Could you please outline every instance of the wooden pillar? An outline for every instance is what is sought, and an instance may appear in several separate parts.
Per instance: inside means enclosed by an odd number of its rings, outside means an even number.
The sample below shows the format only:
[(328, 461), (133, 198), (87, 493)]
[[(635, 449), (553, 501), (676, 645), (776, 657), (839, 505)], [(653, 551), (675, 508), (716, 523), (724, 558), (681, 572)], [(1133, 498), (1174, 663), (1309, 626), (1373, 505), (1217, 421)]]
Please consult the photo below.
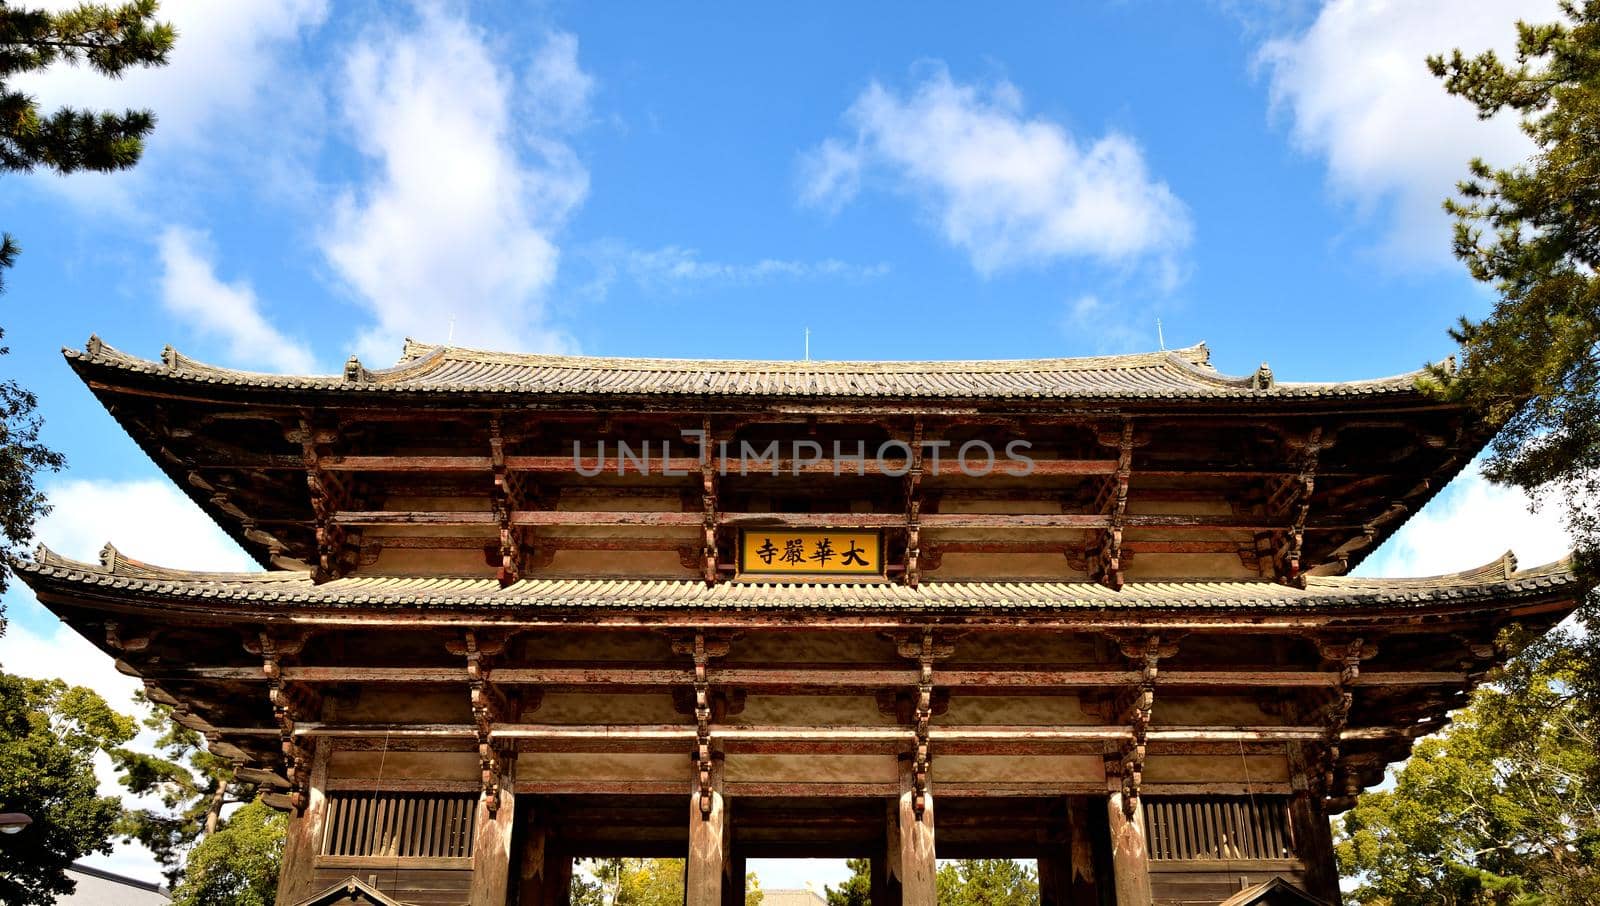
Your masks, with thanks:
[[(900, 906), (900, 892), (898, 872), (898, 843), (896, 821), (893, 813), (898, 809), (898, 802), (888, 802), (887, 809), (890, 813), (885, 840), (885, 852), (870, 859), (870, 881), (869, 898), (872, 906)], [(893, 865), (891, 865), (890, 851), (894, 852)], [(891, 867), (895, 870), (891, 875)]]
[(477, 808), (471, 883), (468, 906), (507, 906), (509, 899), (511, 862), (515, 807), (515, 753), (502, 753), (498, 807), (491, 812), (491, 796), (482, 794)]
[(1113, 879), (1117, 906), (1151, 906), (1152, 897), (1142, 813), (1135, 800), (1132, 817), (1126, 814), (1120, 776), (1108, 779), (1110, 789), (1107, 802), (1112, 852)]
[(279, 906), (290, 906), (321, 892), (315, 888), (315, 861), (320, 852), (327, 809), (325, 792), (332, 744), (326, 740), (307, 740), (302, 744), (314, 747), (309, 782), (305, 791), (305, 806), (298, 814), (291, 812), (284, 845), (279, 881), (275, 903)]
[(1291, 775), (1290, 821), (1295, 853), (1306, 867), (1305, 882), (1308, 892), (1334, 903), (1341, 902), (1338, 871), (1335, 861), (1330, 822), (1309, 773), (1313, 761), (1302, 745), (1290, 745), (1288, 749)]
[(531, 808), (524, 805), (523, 826), (518, 828), (519, 844), (518, 849), (516, 886), (517, 894), (516, 902), (528, 906), (538, 906), (543, 903), (547, 871), (555, 866), (551, 844), (551, 830), (543, 812), (543, 802), (533, 804)]
[(542, 902), (543, 906), (570, 906), (572, 879), (574, 864), (573, 857), (560, 849), (560, 843), (547, 834), (546, 839), (544, 886), (542, 898), (525, 901), (521, 906), (537, 906)]
[(937, 906), (937, 871), (934, 830), (934, 798), (931, 787), (926, 791), (924, 809), (920, 818), (915, 812), (912, 767), (909, 761), (901, 761), (900, 766), (900, 790), (894, 813), (896, 840), (891, 841), (891, 851), (898, 850), (898, 876), (902, 906)]
[(1040, 906), (1071, 906), (1070, 892), (1065, 883), (1069, 875), (1064, 868), (1065, 856), (1065, 846), (1063, 841), (1046, 841), (1037, 861), (1037, 875)]
[[(725, 860), (726, 870), (723, 881), (722, 898), (722, 906), (743, 906), (746, 893), (747, 863), (746, 858), (736, 852), (730, 845), (729, 850), (730, 855)], [(728, 814), (726, 824), (731, 831), (732, 816)], [(732, 803), (725, 803), (726, 808)]]
[(722, 791), (722, 760), (714, 757), (713, 763), (709, 814), (703, 812), (697, 769), (691, 781), (688, 815), (689, 825), (689, 849), (686, 867), (686, 906), (723, 906), (722, 893), (728, 858), (727, 803)]
[(1068, 876), (1065, 880), (1068, 896), (1066, 901), (1074, 906), (1089, 906), (1098, 902), (1093, 831), (1091, 824), (1091, 799), (1070, 796), (1067, 800), (1068, 852), (1065, 866)]

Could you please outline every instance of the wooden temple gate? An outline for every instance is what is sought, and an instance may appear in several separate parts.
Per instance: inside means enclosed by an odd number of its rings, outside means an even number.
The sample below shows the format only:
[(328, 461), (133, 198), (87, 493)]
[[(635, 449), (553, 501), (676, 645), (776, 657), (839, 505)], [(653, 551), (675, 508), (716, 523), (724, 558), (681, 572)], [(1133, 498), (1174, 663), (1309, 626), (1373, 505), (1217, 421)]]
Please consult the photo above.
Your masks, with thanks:
[(68, 360), (139, 445), (268, 570), (244, 575), (181, 571), (130, 560), (109, 546), (93, 564), (44, 551), (18, 571), (44, 603), (113, 656), (291, 815), (279, 903), (566, 904), (575, 859), (618, 855), (686, 858), (686, 904), (738, 906), (749, 858), (869, 857), (874, 904), (934, 904), (936, 858), (1036, 858), (1044, 904), (1338, 902), (1328, 818), (1433, 730), (1500, 659), (1497, 633), (1511, 622), (1550, 626), (1586, 593), (1563, 563), (1520, 572), (1509, 556), (1472, 572), (1420, 579), (1363, 579), (1344, 575), (1482, 448), (1492, 429), (1417, 392), (1413, 376), (1338, 384), (1277, 384), (1268, 368), (1238, 379), (1216, 373), (1203, 347), (1135, 356), (1008, 362), (882, 363), (683, 362), (514, 355), (411, 345), (399, 367), (371, 372), (353, 359), (340, 377), (275, 377), (211, 368), (169, 351), (157, 363), (92, 342)]

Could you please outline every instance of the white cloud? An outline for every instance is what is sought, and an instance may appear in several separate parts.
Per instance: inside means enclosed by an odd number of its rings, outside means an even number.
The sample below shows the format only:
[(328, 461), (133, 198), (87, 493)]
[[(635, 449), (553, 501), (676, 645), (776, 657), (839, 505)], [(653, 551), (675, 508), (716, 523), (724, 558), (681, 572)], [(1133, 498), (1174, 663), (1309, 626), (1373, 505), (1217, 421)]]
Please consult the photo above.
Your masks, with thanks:
[(1062, 331), (1075, 348), (1092, 350), (1097, 353), (1117, 353), (1135, 351), (1146, 351), (1159, 346), (1155, 335), (1155, 317), (1144, 306), (1111, 304), (1094, 294), (1084, 294), (1067, 303), (1061, 322)]
[[(54, 510), (36, 526), (36, 537), (63, 555), (94, 562), (107, 539), (116, 544), (123, 555), (160, 565), (209, 570), (246, 570), (255, 568), (250, 558), (199, 509), (166, 480), (105, 481), (73, 480), (50, 485), (45, 490)], [(95, 690), (117, 711), (143, 716), (133, 698), (142, 683), (116, 671), (113, 659), (45, 610), (18, 581), (6, 592), (8, 625), (0, 640), (0, 667), (13, 674), (39, 678), (57, 678)], [(90, 857), (90, 863), (150, 880), (159, 880), (159, 868), (150, 852), (142, 846), (118, 842), (111, 855)], [(96, 765), (102, 795), (124, 795), (108, 758), (100, 757)], [(150, 752), (155, 735), (145, 730), (132, 746)]]
[(1489, 563), (1509, 549), (1515, 553), (1522, 568), (1540, 565), (1562, 558), (1572, 549), (1572, 539), (1561, 522), (1559, 500), (1548, 501), (1535, 512), (1529, 509), (1529, 497), (1517, 489), (1489, 483), (1475, 462), (1422, 510), (1410, 518), (1400, 530), (1357, 570), (1359, 574), (1373, 576), (1429, 576), (1470, 569)]
[(163, 307), (205, 335), (223, 341), (228, 359), (242, 366), (263, 367), (283, 373), (304, 374), (316, 371), (315, 360), (306, 344), (287, 338), (265, 319), (253, 289), (245, 282), (225, 284), (216, 277), (212, 264), (201, 251), (205, 237), (172, 226), (160, 236), (159, 249), (163, 270), (159, 282)]
[(856, 131), (853, 140), (827, 139), (803, 158), (802, 201), (822, 207), (838, 207), (854, 198), (870, 171), (881, 170), (929, 208), (946, 240), (965, 251), (981, 273), (1065, 258), (1086, 258), (1117, 263), (1145, 256), (1170, 256), (1189, 243), (1191, 227), (1186, 208), (1167, 186), (1149, 175), (1141, 149), (1131, 137), (1113, 130), (1092, 141), (1081, 141), (1056, 122), (1026, 115), (1019, 90), (1007, 81), (985, 87), (955, 82), (941, 66), (904, 97), (874, 81), (845, 113), (846, 123)]
[(813, 260), (766, 258), (755, 261), (738, 263), (704, 260), (695, 249), (672, 246), (647, 251), (633, 250), (616, 254), (627, 274), (642, 286), (671, 288), (688, 285), (717, 284), (749, 285), (779, 279), (801, 280), (812, 279), (860, 280), (881, 277), (889, 271), (889, 265), (882, 262), (870, 265), (853, 264), (832, 258)]
[[(327, 11), (327, 0), (162, 0), (158, 18), (173, 24), (179, 34), (166, 67), (128, 70), (120, 79), (111, 79), (84, 66), (61, 65), (16, 79), (14, 85), (35, 95), (44, 106), (67, 105), (105, 109), (147, 108), (156, 112), (159, 121), (154, 141), (182, 143), (206, 142), (217, 137), (212, 127), (217, 118), (238, 114), (250, 108), (279, 75), (279, 55), (284, 44), (322, 23)], [(30, 5), (59, 9), (78, 5), (78, 0), (48, 0)]]
[(346, 123), (358, 149), (377, 165), (374, 182), (342, 194), (320, 239), (324, 255), (378, 321), (361, 341), (363, 355), (393, 358), (402, 334), (441, 341), (451, 331), (457, 343), (556, 350), (571, 344), (547, 324), (543, 295), (555, 276), (559, 251), (552, 237), (587, 193), (588, 173), (557, 129), (532, 130), (516, 122), (513, 111), (531, 104), (568, 123), (583, 119), (593, 84), (576, 66), (576, 41), (558, 34), (544, 44), (520, 85), (492, 57), (484, 34), (464, 21), (429, 8), (413, 32), (381, 31), (358, 43), (345, 62), (341, 102)]
[(1554, 0), (1331, 0), (1303, 33), (1266, 42), (1258, 59), (1268, 69), (1273, 107), (1289, 114), (1294, 145), (1325, 160), (1332, 191), (1369, 214), (1388, 214), (1386, 247), (1399, 258), (1418, 263), (1447, 261), (1450, 249), (1447, 217), (1441, 207), (1475, 155), (1504, 166), (1525, 158), (1533, 148), (1511, 116), (1481, 122), (1470, 103), (1447, 94), (1425, 66), (1425, 57), (1459, 48), (1470, 55), (1493, 47), (1509, 60), (1516, 20), (1553, 21), (1557, 15)]

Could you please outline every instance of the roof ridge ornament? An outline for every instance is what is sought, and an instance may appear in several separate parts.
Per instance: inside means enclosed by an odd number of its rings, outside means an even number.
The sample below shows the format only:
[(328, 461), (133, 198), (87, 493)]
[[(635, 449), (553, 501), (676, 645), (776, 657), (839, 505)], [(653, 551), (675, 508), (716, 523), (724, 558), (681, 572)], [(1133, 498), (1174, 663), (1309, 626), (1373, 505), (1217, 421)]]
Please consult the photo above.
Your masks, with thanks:
[(108, 541), (103, 546), (98, 555), (99, 561), (102, 567), (111, 572), (115, 572), (121, 557), (120, 552), (112, 543)]
[(1273, 373), (1268, 363), (1263, 361), (1250, 379), (1250, 390), (1271, 390), (1276, 382)]
[(161, 362), (167, 371), (174, 372), (178, 369), (178, 360), (179, 354), (171, 344), (168, 344), (163, 347), (161, 354)]
[(363, 383), (372, 383), (373, 375), (359, 360), (356, 354), (352, 353), (344, 366), (343, 377), (346, 382)]
[(104, 344), (98, 334), (92, 333), (87, 342), (85, 348), (86, 354), (91, 358), (96, 358), (101, 354)]

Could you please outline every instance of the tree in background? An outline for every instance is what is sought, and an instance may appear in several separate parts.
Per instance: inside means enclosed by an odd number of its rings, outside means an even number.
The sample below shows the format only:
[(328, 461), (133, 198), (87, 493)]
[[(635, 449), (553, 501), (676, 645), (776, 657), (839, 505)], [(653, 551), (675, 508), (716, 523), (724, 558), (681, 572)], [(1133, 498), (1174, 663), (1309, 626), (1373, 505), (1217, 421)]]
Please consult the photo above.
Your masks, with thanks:
[(189, 853), (181, 884), (174, 891), (173, 906), (270, 906), (275, 901), (287, 816), (257, 800), (245, 805), (225, 820), (215, 832), (207, 834)]
[(824, 892), (828, 906), (869, 906), (871, 890), (871, 861), (867, 859), (849, 859), (846, 864), (853, 874), (837, 888), (825, 885)]
[[(1600, 1), (1562, 3), (1563, 20), (1552, 24), (1517, 24), (1517, 59), (1509, 65), (1490, 52), (1470, 57), (1460, 51), (1426, 61), (1450, 93), (1473, 103), (1481, 118), (1514, 111), (1537, 150), (1527, 161), (1501, 171), (1476, 159), (1447, 209), (1456, 219), (1454, 249), (1476, 280), (1493, 285), (1499, 298), (1486, 320), (1462, 320), (1452, 334), (1462, 347), (1458, 372), (1435, 367), (1431, 388), (1506, 426), (1491, 445), (1485, 476), (1534, 493), (1557, 490), (1578, 543), (1578, 568), (1600, 577), (1600, 283), (1600, 262)], [(1600, 901), (1600, 685), (1600, 624), (1592, 598), (1578, 612), (1588, 631), (1557, 631), (1538, 641), (1512, 633), (1502, 640), (1518, 655), (1458, 713), (1449, 733), (1419, 744), (1390, 791), (1367, 793), (1343, 821), (1338, 853), (1342, 871), (1361, 882), (1352, 899), (1373, 904), (1574, 904)]]
[[(1039, 895), (1036, 869), (1022, 862), (1006, 859), (942, 860), (936, 876), (938, 906), (1036, 906)], [(846, 862), (853, 875), (837, 888), (829, 886), (824, 888), (828, 906), (870, 906), (871, 862), (867, 859), (851, 859)]]
[(1397, 776), (1394, 789), (1365, 794), (1345, 817), (1337, 851), (1342, 873), (1362, 882), (1349, 896), (1358, 903), (1403, 906), (1430, 904), (1505, 904), (1553, 906), (1600, 903), (1600, 725), (1594, 720), (1592, 677), (1582, 676), (1590, 667), (1569, 633), (1561, 630), (1534, 641), (1513, 660), (1496, 683), (1480, 688), (1446, 734), (1421, 741)]
[(124, 745), (136, 733), (135, 721), (112, 710), (99, 695), (83, 687), (70, 687), (58, 680), (35, 680), (0, 674), (0, 811), (19, 811), (32, 816), (34, 823), (17, 835), (0, 838), (0, 902), (13, 906), (46, 906), (76, 887), (65, 871), (72, 863), (93, 852), (106, 853), (122, 807), (116, 798), (98, 796), (94, 764), (95, 754)]
[[(1532, 492), (1557, 491), (1577, 540), (1577, 567), (1591, 577), (1600, 576), (1600, 243), (1600, 0), (1562, 3), (1562, 22), (1538, 25), (1517, 23), (1517, 60), (1509, 65), (1492, 53), (1429, 58), (1428, 65), (1450, 92), (1474, 104), (1483, 118), (1513, 110), (1537, 149), (1525, 163), (1499, 170), (1475, 159), (1448, 210), (1456, 219), (1454, 249), (1475, 279), (1494, 286), (1499, 299), (1488, 318), (1462, 321), (1451, 334), (1461, 345), (1459, 370), (1433, 369), (1430, 388), (1506, 426), (1491, 444), (1485, 476)], [(1386, 906), (1417, 904), (1591, 904), (1600, 901), (1600, 720), (1600, 622), (1593, 597), (1578, 611), (1583, 630), (1559, 631), (1537, 642), (1511, 633), (1503, 640), (1517, 656), (1470, 700), (1447, 734), (1420, 743), (1391, 790), (1364, 795), (1344, 819), (1337, 849), (1342, 871), (1359, 882), (1354, 900)]]
[(1033, 867), (1019, 861), (1007, 859), (977, 859), (946, 862), (939, 866), (936, 878), (938, 903), (942, 906), (1035, 906), (1039, 901), (1037, 874)]
[(1516, 65), (1507, 65), (1491, 51), (1469, 58), (1459, 50), (1427, 61), (1448, 92), (1472, 102), (1482, 118), (1514, 110), (1537, 149), (1524, 164), (1496, 170), (1479, 158), (1472, 161), (1458, 198), (1445, 203), (1455, 219), (1454, 250), (1476, 280), (1493, 286), (1499, 298), (1490, 316), (1481, 320), (1463, 319), (1451, 334), (1462, 346), (1458, 372), (1434, 369), (1436, 390), (1467, 403), (1504, 428), (1493, 441), (1484, 474), (1492, 480), (1534, 492), (1562, 490), (1584, 564), (1593, 574), (1600, 538), (1600, 394), (1600, 184), (1600, 2), (1562, 2), (1565, 21), (1540, 25), (1519, 23)]
[(133, 795), (158, 797), (163, 809), (127, 809), (118, 827), (119, 836), (141, 843), (153, 852), (164, 867), (169, 884), (175, 887), (184, 875), (185, 859), (198, 842), (221, 829), (225, 807), (254, 800), (257, 786), (237, 780), (233, 763), (206, 750), (200, 734), (173, 721), (171, 707), (150, 703), (141, 693), (137, 700), (151, 708), (143, 726), (160, 734), (153, 754), (122, 748), (111, 753), (114, 764), (122, 773), (122, 782)]
[[(682, 906), (685, 887), (685, 860), (677, 859), (601, 858), (582, 860), (588, 872), (574, 872), (569, 895), (573, 906)], [(754, 873), (746, 873), (745, 906), (760, 906), (762, 898), (759, 882)]]
[[(156, 0), (139, 0), (121, 5), (85, 4), (60, 12), (18, 8), (0, 0), (0, 172), (28, 172), (40, 167), (67, 174), (83, 170), (114, 171), (132, 167), (142, 155), (144, 137), (155, 127), (151, 111), (100, 112), (63, 108), (45, 115), (30, 96), (10, 87), (9, 81), (18, 74), (42, 70), (59, 63), (88, 65), (108, 77), (116, 77), (132, 67), (164, 66), (176, 35), (170, 25), (156, 21)], [(59, 471), (64, 459), (39, 443), (35, 396), (14, 381), (0, 382), (0, 557), (9, 563), (31, 539), (35, 520), (49, 511), (35, 480), (41, 471)], [(0, 293), (4, 290), (3, 272), (14, 264), (21, 249), (9, 233), (0, 233)], [(4, 590), (9, 576), (0, 568), (0, 591)]]

